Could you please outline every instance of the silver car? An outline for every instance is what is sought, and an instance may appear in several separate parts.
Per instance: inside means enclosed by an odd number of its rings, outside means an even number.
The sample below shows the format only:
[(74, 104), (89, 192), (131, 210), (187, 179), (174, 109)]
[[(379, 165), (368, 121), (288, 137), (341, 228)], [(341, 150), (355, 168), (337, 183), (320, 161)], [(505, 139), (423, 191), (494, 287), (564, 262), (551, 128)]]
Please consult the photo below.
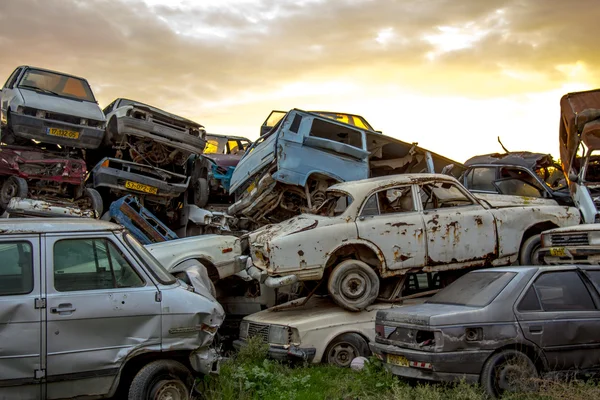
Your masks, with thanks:
[(193, 289), (167, 272), (146, 249), (121, 227), (108, 222), (82, 219), (49, 219), (34, 218), (0, 220), (0, 385), (0, 399), (18, 399), (99, 398), (113, 396), (132, 399), (187, 399), (196, 373), (218, 372), (218, 356), (211, 346), (214, 336), (224, 317), (223, 309), (207, 290)]
[(512, 267), (484, 269), (470, 272), (439, 292), (424, 304), (378, 311), (376, 318), (376, 342), (370, 344), (371, 349), (393, 374), (405, 377), (439, 381), (452, 381), (462, 379), (474, 383), (479, 382), (490, 395), (498, 397), (504, 392), (530, 386), (532, 382), (529, 378), (548, 373), (571, 373), (600, 369), (600, 267), (561, 266), (557, 267)]

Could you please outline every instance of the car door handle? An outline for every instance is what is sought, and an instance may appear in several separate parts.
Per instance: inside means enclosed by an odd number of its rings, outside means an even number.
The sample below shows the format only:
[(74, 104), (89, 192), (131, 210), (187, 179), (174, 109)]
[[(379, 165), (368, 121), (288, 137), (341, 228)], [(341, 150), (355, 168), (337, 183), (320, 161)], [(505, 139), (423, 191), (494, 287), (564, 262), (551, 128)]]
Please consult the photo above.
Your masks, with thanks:
[(542, 326), (529, 326), (529, 332), (532, 333), (541, 333), (543, 329), (542, 330)]
[(50, 309), (50, 312), (54, 314), (60, 314), (58, 315), (66, 314), (70, 314), (75, 311), (77, 309), (73, 307), (71, 303), (62, 303), (64, 304), (59, 304), (58, 307), (54, 307)]

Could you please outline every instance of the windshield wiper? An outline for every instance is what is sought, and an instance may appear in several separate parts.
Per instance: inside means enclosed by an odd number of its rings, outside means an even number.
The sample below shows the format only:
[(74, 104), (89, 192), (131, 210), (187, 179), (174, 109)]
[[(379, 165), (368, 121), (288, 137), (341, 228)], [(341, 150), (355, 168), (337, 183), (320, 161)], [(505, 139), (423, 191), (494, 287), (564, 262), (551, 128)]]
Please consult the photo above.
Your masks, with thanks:
[(61, 96), (59, 93), (52, 91), (51, 90), (37, 87), (28, 85), (19, 85), (20, 88), (24, 88), (31, 89), (37, 91), (39, 91), (45, 93), (52, 94), (57, 96)]

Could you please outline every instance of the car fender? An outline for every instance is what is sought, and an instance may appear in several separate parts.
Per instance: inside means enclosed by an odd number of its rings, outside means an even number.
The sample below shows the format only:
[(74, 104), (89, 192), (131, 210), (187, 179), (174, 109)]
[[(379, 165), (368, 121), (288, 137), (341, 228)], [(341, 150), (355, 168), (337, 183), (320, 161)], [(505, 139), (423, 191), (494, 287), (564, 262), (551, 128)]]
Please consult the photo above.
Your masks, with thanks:
[(383, 253), (379, 247), (373, 243), (369, 241), (362, 239), (356, 238), (358, 239), (350, 239), (341, 243), (330, 251), (328, 253), (328, 259), (326, 265), (330, 265), (335, 253), (343, 248), (348, 246), (359, 245), (363, 245), (367, 247), (373, 251), (376, 255), (380, 263), (379, 271), (382, 273), (387, 269), (387, 264)]

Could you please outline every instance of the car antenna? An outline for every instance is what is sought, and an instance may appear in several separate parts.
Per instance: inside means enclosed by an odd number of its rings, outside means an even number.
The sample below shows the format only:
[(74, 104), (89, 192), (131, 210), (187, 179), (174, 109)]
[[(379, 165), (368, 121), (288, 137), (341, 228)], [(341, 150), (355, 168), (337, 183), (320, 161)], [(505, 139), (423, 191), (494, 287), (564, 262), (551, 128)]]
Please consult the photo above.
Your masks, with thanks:
[(503, 145), (501, 141), (500, 136), (498, 136), (497, 139), (498, 142), (506, 153), (509, 153), (509, 149), (508, 151), (504, 145)]

